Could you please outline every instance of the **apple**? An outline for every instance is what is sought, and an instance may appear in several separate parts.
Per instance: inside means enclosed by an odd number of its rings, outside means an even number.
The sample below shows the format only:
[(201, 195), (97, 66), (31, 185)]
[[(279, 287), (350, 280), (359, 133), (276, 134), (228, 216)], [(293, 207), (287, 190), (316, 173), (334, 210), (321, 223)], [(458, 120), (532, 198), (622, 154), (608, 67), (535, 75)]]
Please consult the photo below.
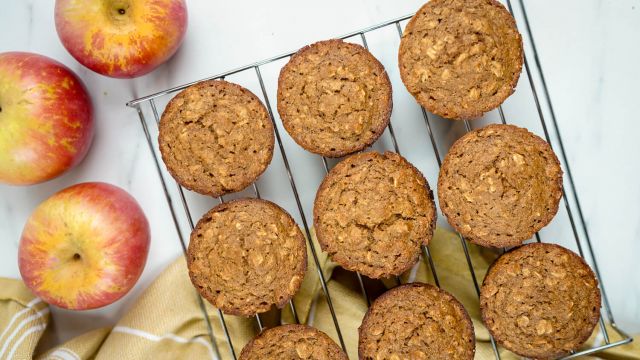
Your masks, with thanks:
[(0, 52), (0, 182), (15, 185), (26, 185), (38, 183), (52, 179), (79, 163), (85, 156), (91, 144), (94, 127), (92, 117), (92, 106), (90, 98), (83, 83), (72, 71), (57, 61), (41, 55), (22, 52)]
[(134, 285), (141, 274), (146, 262), (150, 240), (149, 224), (142, 210), (134, 198), (120, 188), (106, 183), (90, 182), (75, 185), (58, 192), (37, 207), (25, 225), (19, 245), (19, 268), (23, 281), (32, 292), (46, 302), (66, 309), (79, 310), (98, 308), (112, 303), (126, 294)]
[(179, 47), (186, 31), (187, 23), (187, 8), (184, 0), (56, 0), (55, 9), (55, 23), (58, 34), (64, 46), (78, 62), (98, 73), (115, 78), (134, 78), (148, 73), (169, 59)]

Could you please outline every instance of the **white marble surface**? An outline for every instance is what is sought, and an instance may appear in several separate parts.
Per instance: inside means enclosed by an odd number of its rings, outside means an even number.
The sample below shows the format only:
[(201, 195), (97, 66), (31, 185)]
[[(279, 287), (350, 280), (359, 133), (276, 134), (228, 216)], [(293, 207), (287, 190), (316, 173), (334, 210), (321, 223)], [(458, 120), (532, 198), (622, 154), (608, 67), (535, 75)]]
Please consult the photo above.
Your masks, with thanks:
[[(189, 1), (189, 27), (183, 46), (171, 61), (147, 76), (133, 80), (119, 80), (102, 77), (84, 68), (67, 53), (58, 40), (53, 22), (53, 0), (4, 1), (0, 13), (0, 52), (16, 50), (37, 52), (62, 61), (83, 79), (92, 96), (96, 110), (96, 137), (87, 158), (76, 168), (59, 178), (44, 184), (28, 187), (0, 186), (0, 276), (18, 277), (17, 246), (22, 227), (35, 206), (57, 190), (83, 181), (106, 181), (125, 188), (138, 200), (149, 218), (152, 230), (152, 244), (147, 265), (140, 281), (125, 298), (103, 309), (85, 312), (53, 311), (57, 336), (61, 340), (97, 326), (113, 324), (162, 269), (181, 252), (161, 186), (136, 113), (124, 105), (128, 100), (211, 75), (297, 48), (311, 42), (348, 32), (415, 11), (424, 0), (331, 0), (308, 2), (281, 0), (276, 2), (254, 1)], [(618, 322), (630, 331), (640, 331), (640, 166), (639, 118), (640, 48), (640, 1), (525, 0), (533, 32), (594, 247), (612, 307)], [(416, 120), (417, 108), (398, 81), (394, 63), (394, 49), (382, 44), (398, 44), (391, 33), (371, 37), (369, 45), (387, 67), (394, 82), (394, 122), (402, 152), (425, 172), (430, 183), (435, 184), (437, 176), (432, 150), (423, 133), (424, 124), (407, 123)], [(284, 133), (287, 148), (297, 169), (294, 174), (302, 187), (302, 198), (307, 208), (321, 173), (317, 165), (307, 171), (307, 163), (317, 161), (295, 147)], [(509, 99), (505, 104), (508, 121), (523, 125), (535, 118), (523, 111), (534, 111), (524, 73), (517, 93), (521, 98)], [(284, 203), (291, 212), (296, 212), (286, 182), (282, 191), (274, 180), (282, 170), (281, 159), (277, 156), (259, 185), (268, 198)], [(556, 220), (541, 236), (559, 242), (573, 241), (565, 223)], [(189, 194), (196, 215), (215, 202)], [(436, 127), (448, 134), (459, 134), (461, 127), (436, 119)], [(275, 69), (265, 71), (265, 79), (273, 79)], [(377, 148), (391, 145), (387, 138)], [(255, 82), (246, 85), (259, 92)], [(250, 81), (239, 75), (234, 81)], [(541, 134), (538, 122), (532, 130)]]

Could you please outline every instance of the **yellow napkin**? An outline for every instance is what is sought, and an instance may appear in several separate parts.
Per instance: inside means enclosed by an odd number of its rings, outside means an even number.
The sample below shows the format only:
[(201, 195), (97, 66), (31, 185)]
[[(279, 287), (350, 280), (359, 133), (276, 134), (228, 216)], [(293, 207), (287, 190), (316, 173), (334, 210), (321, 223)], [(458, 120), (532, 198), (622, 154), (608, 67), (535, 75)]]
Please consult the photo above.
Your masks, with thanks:
[[(215, 339), (215, 348), (207, 332), (208, 325), (202, 314), (199, 299), (189, 280), (185, 260), (181, 257), (173, 263), (153, 282), (136, 303), (114, 328), (97, 329), (40, 354), (35, 354), (36, 359), (76, 360), (95, 359), (215, 359), (219, 352), (222, 359), (231, 359), (230, 352), (217, 310), (205, 302)], [(0, 359), (32, 359), (38, 343), (49, 320), (49, 310), (46, 304), (34, 297), (20, 280), (0, 279)], [(441, 286), (456, 296), (465, 306), (474, 321), (477, 343), (477, 359), (494, 359), (487, 331), (479, 320), (478, 302), (460, 240), (455, 234), (438, 229), (430, 246)], [(318, 252), (320, 265), (326, 278), (343, 337), (351, 359), (357, 359), (357, 329), (366, 310), (366, 304), (354, 274), (335, 266), (322, 252)], [(309, 269), (300, 291), (294, 301), (299, 321), (316, 327), (327, 333), (337, 341), (336, 331), (320, 285), (317, 269), (311, 256)], [(226, 325), (233, 341), (234, 350), (237, 356), (246, 342), (258, 332), (256, 320), (225, 315)], [(482, 279), (489, 265), (499, 253), (470, 245), (469, 249), (478, 280)], [(598, 358), (619, 360), (640, 359), (640, 346), (635, 342), (630, 345), (621, 346), (597, 354)], [(280, 311), (275, 310), (260, 316), (266, 327), (295, 321), (289, 306)], [(402, 281), (420, 281), (434, 283), (429, 267), (422, 262), (402, 277)], [(396, 285), (395, 281), (376, 282), (365, 279), (369, 296), (376, 297), (388, 287)], [(601, 342), (598, 329), (584, 347)], [(518, 359), (512, 353), (501, 349), (502, 359)], [(612, 329), (608, 329), (613, 341), (618, 340)]]

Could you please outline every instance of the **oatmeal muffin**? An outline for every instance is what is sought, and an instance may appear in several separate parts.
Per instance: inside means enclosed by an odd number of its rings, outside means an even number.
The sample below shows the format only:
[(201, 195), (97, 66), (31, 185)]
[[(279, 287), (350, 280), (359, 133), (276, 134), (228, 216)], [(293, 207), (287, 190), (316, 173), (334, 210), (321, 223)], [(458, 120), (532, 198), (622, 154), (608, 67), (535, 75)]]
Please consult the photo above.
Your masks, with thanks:
[(431, 285), (419, 283), (411, 283), (399, 286), (388, 291), (375, 300), (367, 312), (359, 329), (359, 338), (358, 351), (360, 360), (396, 359), (440, 359), (445, 360), (473, 359), (475, 352), (475, 338), (472, 321), (461, 303), (447, 292)]
[(552, 359), (568, 354), (571, 350), (575, 350), (588, 339), (599, 319), (601, 300), (597, 281), (592, 271), (581, 257), (569, 250), (554, 244), (535, 243), (522, 246), (504, 254), (490, 268), (484, 280), (481, 290), (480, 303), (483, 321), (490, 332), (498, 343), (517, 354), (528, 358), (545, 359)]
[(189, 274), (192, 282), (198, 292), (213, 305), (228, 314), (250, 316), (267, 311), (274, 305), (281, 309), (296, 293), (302, 282), (307, 266), (306, 244), (301, 231), (289, 214), (275, 204), (268, 201), (256, 199), (242, 199), (221, 204), (215, 207), (202, 217), (192, 232), (187, 254)]
[(402, 37), (399, 52), (399, 63), (401, 78), (408, 90), (424, 108), (435, 114), (452, 119), (473, 119), (499, 106), (515, 90), (522, 67), (523, 59), (522, 40), (512, 16), (497, 0), (431, 0), (423, 6), (409, 22)]
[(435, 228), (436, 214), (432, 193), (424, 176), (412, 165), (400, 155), (390, 152), (383, 153), (370, 152), (353, 155), (344, 160), (334, 167), (323, 181), (316, 195), (314, 206), (314, 226), (318, 240), (322, 248), (336, 262), (348, 270), (355, 271), (372, 278), (382, 278), (402, 274), (418, 261), (422, 244), (426, 246), (432, 237)]
[(453, 227), (467, 239), (479, 245), (491, 247), (505, 247), (519, 245), (549, 223), (557, 212), (560, 199), (562, 195), (562, 171), (558, 160), (548, 143), (525, 129), (510, 125), (490, 125), (483, 128), (469, 132), (455, 142), (446, 156), (440, 171), (438, 185), (438, 196), (441, 210)]
[(273, 153), (274, 143), (273, 125), (267, 111), (261, 101), (250, 91), (238, 85), (224, 81), (214, 80), (199, 83), (189, 87), (181, 92), (170, 101), (162, 115), (159, 126), (159, 136), (158, 140), (162, 158), (172, 176), (184, 187), (205, 195), (218, 196), (242, 190), (256, 180), (265, 170), (271, 161)]
[(285, 325), (265, 330), (259, 335), (250, 341), (243, 349), (238, 360), (280, 360), (284, 359), (291, 360), (348, 360), (348, 358), (341, 348), (328, 336), (324, 333), (310, 326), (297, 325)]
[(381, 63), (367, 50), (362, 46), (337, 40), (326, 40), (307, 46), (295, 53), (281, 71), (278, 84), (277, 107), (285, 129), (299, 145), (311, 152), (329, 157), (340, 157), (363, 149), (375, 142), (389, 123), (392, 106), (392, 95), (391, 84), (387, 74)]

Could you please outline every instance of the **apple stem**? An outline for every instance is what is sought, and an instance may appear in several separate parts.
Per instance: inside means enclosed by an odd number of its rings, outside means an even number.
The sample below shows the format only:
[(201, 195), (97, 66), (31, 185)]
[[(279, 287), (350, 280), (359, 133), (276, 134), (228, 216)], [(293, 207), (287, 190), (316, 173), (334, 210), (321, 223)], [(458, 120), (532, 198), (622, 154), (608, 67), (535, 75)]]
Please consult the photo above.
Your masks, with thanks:
[(120, 15), (124, 15), (125, 14), (125, 10), (121, 8), (121, 9), (118, 10), (118, 12)]
[(73, 255), (73, 259), (76, 260), (80, 260), (81, 257), (80, 254), (76, 253)]

